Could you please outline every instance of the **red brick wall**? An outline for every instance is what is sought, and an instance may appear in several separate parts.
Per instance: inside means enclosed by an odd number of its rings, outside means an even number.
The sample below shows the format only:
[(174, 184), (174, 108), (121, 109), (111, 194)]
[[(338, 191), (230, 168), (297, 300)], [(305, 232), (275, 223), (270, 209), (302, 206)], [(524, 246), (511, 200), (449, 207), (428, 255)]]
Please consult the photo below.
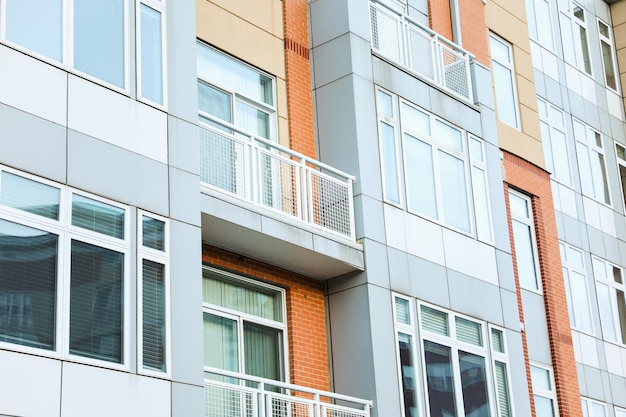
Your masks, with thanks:
[(247, 257), (208, 245), (203, 245), (202, 262), (206, 264), (229, 269), (236, 273), (246, 274), (286, 288), (287, 327), (289, 352), (289, 374), (291, 383), (322, 390), (328, 391), (330, 387), (329, 378), (326, 321), (325, 311), (326, 307), (323, 286), (322, 282), (275, 267)]
[[(562, 273), (557, 231), (549, 174), (540, 168), (504, 150), (504, 187), (514, 263), (516, 287), (520, 309), (520, 321), (524, 321), (523, 313), (521, 309), (521, 298), (513, 240), (508, 193), (510, 185), (531, 195), (534, 218), (541, 277), (546, 313), (551, 354), (560, 417), (581, 417), (582, 413), (576, 367), (570, 327), (565, 288)], [(527, 383), (531, 390), (530, 370), (528, 366), (528, 353), (525, 333), (522, 333), (525, 360), (527, 367)], [(532, 411), (535, 416), (534, 403), (531, 396)]]
[(449, 40), (453, 40), (452, 32), (452, 28), (450, 4), (449, 0), (429, 0), (428, 5), (428, 11), (430, 28)]
[(316, 153), (314, 131), (312, 89), (309, 58), (309, 41), (307, 0), (283, 0), (283, 13), (285, 61), (289, 132), (292, 149), (315, 159)]

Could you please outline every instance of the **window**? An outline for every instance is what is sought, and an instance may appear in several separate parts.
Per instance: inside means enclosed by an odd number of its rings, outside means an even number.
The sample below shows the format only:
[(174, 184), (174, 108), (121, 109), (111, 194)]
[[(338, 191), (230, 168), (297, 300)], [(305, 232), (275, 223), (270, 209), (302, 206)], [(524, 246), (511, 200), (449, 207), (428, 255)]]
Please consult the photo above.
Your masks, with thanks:
[(515, 128), (519, 128), (519, 114), (515, 83), (515, 75), (513, 59), (513, 52), (511, 44), (491, 32), (489, 35), (492, 69), (495, 93), (497, 115), (500, 120)]
[(613, 50), (614, 49), (611, 29), (607, 24), (600, 20), (598, 20), (598, 27), (604, 73), (605, 77), (606, 86), (617, 92), (617, 82), (614, 53)]
[(37, 352), (48, 351), (50, 355), (90, 362), (106, 362), (113, 367), (126, 369), (129, 362), (129, 269), (130, 263), (129, 208), (124, 206), (4, 168), (0, 168), (0, 343), (3, 347)]
[(385, 200), (396, 205), (405, 205), (409, 211), (441, 222), (455, 229), (470, 234), (475, 232), (479, 239), (487, 241), (492, 240), (491, 219), (486, 169), (486, 149), (483, 141), (449, 124), (443, 120), (388, 92), (377, 89), (377, 104), (380, 148)]
[(592, 257), (593, 270), (596, 283), (596, 292), (603, 334), (603, 339), (622, 344), (626, 344), (626, 309), (625, 286), (623, 272), (621, 268), (596, 257)]
[(550, 0), (526, 0), (526, 4), (528, 20), (528, 28), (530, 37), (542, 46), (550, 51), (554, 51), (554, 44), (551, 17), (550, 4)]
[(205, 267), (203, 271), (204, 362), (207, 366), (285, 382), (286, 333), (285, 292), (281, 289), (211, 268)]
[(554, 417), (558, 415), (555, 410), (556, 402), (556, 395), (554, 387), (553, 377), (551, 368), (542, 366), (535, 364), (531, 364), (531, 374), (533, 398), (537, 417)]
[(626, 409), (622, 409), (617, 407), (615, 407), (615, 417), (626, 417)]
[(616, 143), (615, 146), (618, 165), (620, 184), (621, 185), (624, 208), (626, 209), (626, 147), (620, 144)]
[(169, 373), (169, 339), (170, 326), (169, 319), (169, 250), (168, 246), (169, 238), (169, 224), (166, 219), (144, 212), (139, 212), (138, 221), (138, 298), (139, 324), (138, 328), (140, 341), (138, 357), (141, 369), (146, 373)]
[(606, 170), (602, 136), (599, 132), (584, 124), (577, 119), (573, 119), (574, 133), (582, 193), (598, 201), (606, 204), (610, 204), (610, 195)]
[(510, 190), (509, 193), (509, 200), (513, 233), (514, 246), (520, 287), (535, 291), (540, 291), (540, 286), (537, 250), (532, 209), (531, 199), (523, 194)]
[[(91, 78), (102, 81), (120, 91), (129, 93), (130, 43), (135, 37), (129, 29), (130, 0), (111, 0), (107, 2), (95, 2), (88, 0), (1, 0), (0, 5), (5, 13), (0, 13), (0, 40), (29, 51), (42, 58)], [(138, 96), (159, 105), (165, 104), (163, 89), (164, 75), (164, 15), (165, 2), (157, 0), (136, 0), (137, 27), (137, 74)]]
[(607, 417), (606, 410), (606, 404), (587, 398), (581, 397), (582, 408), (584, 417)]
[[(457, 416), (466, 416), (487, 417), (491, 416), (506, 417), (511, 416), (511, 394), (505, 338), (502, 330), (462, 316), (423, 304), (419, 304), (419, 326), (423, 352), (423, 362), (425, 371), (426, 399), (430, 417)], [(490, 398), (492, 391), (490, 387), (495, 387), (495, 400)]]
[(592, 76), (592, 69), (590, 57), (588, 41), (586, 13), (583, 7), (572, 1), (568, 0), (559, 0), (561, 29), (565, 60), (587, 74)]
[(400, 374), (400, 380), (403, 394), (402, 405), (405, 417), (419, 417), (418, 396), (418, 388), (416, 352), (416, 342), (413, 304), (410, 299), (399, 296), (394, 296), (394, 311), (397, 343), (396, 343), (398, 363)]
[(571, 186), (572, 182), (568, 152), (564, 113), (556, 107), (538, 97), (538, 105), (540, 120), (541, 135), (547, 167), (551, 173), (553, 179), (565, 185)]
[(565, 282), (565, 286), (568, 305), (570, 324), (573, 329), (589, 333), (593, 332), (589, 300), (586, 281), (586, 273), (582, 251), (564, 243), (559, 242), (561, 260), (563, 265), (562, 269)]

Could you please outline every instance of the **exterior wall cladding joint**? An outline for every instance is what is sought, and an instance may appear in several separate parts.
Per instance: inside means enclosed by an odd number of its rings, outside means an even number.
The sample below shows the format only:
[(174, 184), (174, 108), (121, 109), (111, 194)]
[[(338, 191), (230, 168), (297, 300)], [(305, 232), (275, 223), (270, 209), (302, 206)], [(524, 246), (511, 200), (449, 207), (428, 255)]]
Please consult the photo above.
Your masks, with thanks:
[(302, 417), (626, 417), (626, 132), (623, 85), (626, 79), (626, 0), (363, 0), (117, 1), (104, 7), (75, 0), (0, 0), (0, 416)]

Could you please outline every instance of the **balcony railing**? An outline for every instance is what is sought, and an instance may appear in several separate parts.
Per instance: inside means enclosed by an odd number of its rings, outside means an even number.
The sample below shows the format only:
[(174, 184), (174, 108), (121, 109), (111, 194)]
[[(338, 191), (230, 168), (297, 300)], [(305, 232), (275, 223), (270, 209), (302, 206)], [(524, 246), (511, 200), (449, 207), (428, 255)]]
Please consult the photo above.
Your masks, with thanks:
[(381, 3), (370, 1), (371, 23), (372, 47), (375, 52), (407, 68), (413, 72), (459, 97), (473, 103), (470, 69), (470, 62), (473, 56), (469, 53), (403, 13), (399, 11), (395, 11)]
[(199, 127), (201, 158), (201, 181), (210, 187), (290, 217), (298, 219), (310, 225), (355, 240), (353, 196), (352, 187), (354, 177), (278, 144), (245, 131), (201, 111), (200, 116), (207, 122), (200, 122)]
[(356, 398), (285, 383), (207, 367), (205, 371), (205, 417), (370, 417), (371, 401)]

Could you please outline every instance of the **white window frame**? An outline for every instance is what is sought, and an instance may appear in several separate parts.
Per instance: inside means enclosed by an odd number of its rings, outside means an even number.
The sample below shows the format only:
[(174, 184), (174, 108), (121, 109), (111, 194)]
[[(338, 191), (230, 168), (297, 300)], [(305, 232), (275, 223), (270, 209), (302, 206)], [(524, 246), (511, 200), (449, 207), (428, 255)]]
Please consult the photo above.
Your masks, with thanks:
[[(589, 46), (589, 31), (587, 22), (588, 18), (588, 14), (585, 8), (576, 2), (569, 0), (559, 0), (561, 27), (565, 24), (569, 27), (561, 30), (561, 37), (571, 36), (574, 56), (568, 58), (565, 45), (566, 40), (563, 40), (564, 58), (586, 75), (593, 77), (593, 63)], [(574, 8), (580, 8), (583, 13), (583, 21), (575, 15)], [(587, 51), (589, 60), (588, 69), (584, 60), (584, 47)], [(586, 39), (583, 40), (580, 34), (581, 29), (586, 32)], [(572, 59), (576, 62), (571, 63)]]
[[(613, 39), (613, 31), (611, 26), (600, 18), (597, 19), (598, 27), (598, 31), (600, 46), (600, 52), (602, 56), (602, 61), (604, 73), (604, 78), (606, 87), (614, 92), (619, 93), (619, 74), (617, 66), (617, 58), (615, 52), (616, 48)], [(602, 49), (602, 44), (604, 43), (609, 46), (611, 63), (607, 62)], [(609, 69), (613, 71), (615, 87), (610, 87), (607, 75)], [(603, 24), (607, 29), (608, 36), (603, 35), (600, 29)]]
[[(136, 55), (136, 95), (139, 100), (163, 110), (167, 109), (168, 105), (168, 100), (167, 89), (168, 84), (167, 63), (167, 36), (166, 13), (166, 0), (135, 0), (135, 7), (136, 47), (137, 52)], [(162, 78), (161, 83), (163, 103), (159, 103), (143, 96), (142, 94), (143, 84), (142, 69), (143, 63), (141, 58), (142, 54), (141, 19), (141, 6), (144, 5), (160, 13), (161, 15), (161, 55), (162, 59), (161, 66), (161, 72)]]
[[(553, 417), (559, 417), (558, 409), (558, 405), (556, 393), (554, 376), (552, 367), (537, 363), (538, 362), (530, 362), (530, 368), (534, 367), (547, 372), (551, 389), (547, 390), (543, 388), (536, 387), (533, 383), (532, 388), (532, 392), (533, 396), (538, 396), (550, 400), (552, 407)], [(532, 379), (531, 382), (532, 385)], [(534, 404), (534, 398), (533, 401)]]
[[(576, 154), (582, 195), (583, 194), (606, 206), (611, 206), (612, 201), (609, 182), (609, 177), (607, 174), (607, 162), (604, 149), (604, 135), (590, 126), (573, 117), (573, 131), (576, 148)], [(588, 175), (580, 169), (583, 164), (587, 166), (592, 181), (591, 186), (593, 190), (585, 189), (583, 181)], [(576, 128), (577, 124), (580, 129), (585, 129), (585, 137), (581, 137)], [(584, 147), (587, 151), (588, 159), (585, 159), (581, 152), (580, 147)], [(600, 140), (600, 145), (596, 142)]]
[[(519, 216), (515, 216), (512, 209), (510, 213), (512, 222), (517, 222), (527, 227), (530, 231), (530, 243), (532, 251), (532, 260), (535, 273), (534, 275), (535, 287), (529, 287), (522, 282), (522, 278), (519, 274), (519, 268), (520, 258), (516, 247), (516, 260), (518, 267), (518, 276), (520, 285), (523, 289), (542, 294), (542, 287), (540, 267), (537, 245), (534, 214), (531, 197), (516, 190), (511, 188), (508, 189), (509, 197), (511, 194), (525, 201), (529, 216), (524, 218)], [(514, 242), (515, 246), (515, 235), (513, 232)]]
[[(592, 398), (582, 397), (581, 395), (581, 404), (583, 408), (583, 416), (588, 417), (608, 417), (606, 403), (591, 399)], [(602, 407), (603, 411), (603, 416), (596, 415), (596, 413), (593, 406), (598, 406)]]
[[(47, 219), (37, 215), (6, 206), (0, 206), (0, 216), (4, 220), (58, 235), (56, 293), (55, 348), (50, 350), (0, 341), (0, 348), (61, 359), (67, 359), (77, 362), (126, 371), (130, 370), (130, 341), (133, 337), (130, 324), (131, 320), (130, 292), (132, 279), (131, 268), (131, 243), (130, 208), (125, 205), (4, 166), (0, 166), (0, 172), (4, 171), (60, 190), (59, 207), (59, 220)], [(120, 363), (86, 357), (70, 353), (70, 336), (71, 244), (72, 240), (85, 243), (117, 252), (124, 256), (123, 279), (123, 301), (122, 347), (122, 357)], [(72, 225), (72, 195), (83, 197), (124, 210), (124, 237), (120, 239)]]
[[(394, 334), (395, 338), (396, 364), (398, 371), (398, 383), (400, 388), (399, 392), (400, 396), (400, 403), (402, 412), (402, 416), (411, 417), (407, 412), (404, 401), (404, 384), (402, 377), (401, 362), (399, 344), (399, 334), (401, 333), (410, 337), (412, 342), (412, 348), (410, 353), (412, 361), (414, 365), (414, 375), (415, 383), (418, 384), (421, 382), (419, 374), (421, 370), (420, 367), (421, 362), (417, 353), (418, 345), (420, 343), (415, 331), (416, 325), (416, 316), (414, 308), (415, 304), (411, 298), (395, 293), (392, 294), (393, 311), (395, 330)], [(397, 317), (396, 298), (408, 302), (410, 323), (406, 324), (399, 321)], [(422, 405), (421, 390), (416, 386), (414, 390), (414, 396), (415, 406), (418, 417), (421, 413)]]
[(517, 90), (516, 81), (516, 75), (514, 63), (513, 45), (501, 37), (490, 31), (489, 33), (490, 50), (492, 42), (497, 42), (507, 48), (510, 59), (509, 61), (502, 61), (497, 59), (493, 53), (490, 53), (492, 65), (495, 63), (500, 65), (510, 72), (510, 86), (507, 85), (510, 89), (512, 95), (511, 99), (513, 104), (513, 115), (515, 118), (514, 123), (501, 117), (501, 109), (498, 109), (498, 95), (501, 95), (505, 93), (502, 88), (498, 88), (495, 76), (492, 75), (493, 78), (496, 103), (496, 112), (500, 121), (518, 130), (521, 130), (521, 123)]
[[(494, 386), (494, 396), (498, 413), (497, 414), (498, 417), (507, 417), (502, 415), (501, 410), (500, 397), (498, 393), (496, 378), (496, 363), (501, 363), (505, 365), (507, 383), (506, 387), (509, 400), (509, 417), (515, 415), (515, 410), (510, 369), (510, 362), (508, 356), (508, 344), (506, 336), (505, 329), (488, 323), (488, 329), (487, 329), (489, 337), (488, 339), (490, 347), (492, 372), (493, 372), (492, 378)], [(499, 352), (494, 348), (493, 331), (500, 332), (502, 339), (503, 352)]]
[(281, 298), (282, 309), (281, 314), (283, 321), (281, 322), (256, 316), (232, 309), (208, 303), (203, 300), (203, 314), (208, 314), (233, 320), (237, 322), (238, 352), (238, 363), (239, 373), (245, 374), (243, 331), (243, 322), (245, 321), (281, 331), (281, 364), (283, 368), (281, 370), (283, 382), (289, 383), (290, 374), (289, 369), (288, 319), (286, 305), (286, 293), (285, 289), (273, 285), (219, 269), (203, 264), (202, 269), (216, 275), (222, 275), (232, 281), (238, 281), (251, 286), (268, 289), (280, 294)]
[[(565, 114), (563, 111), (542, 98), (537, 97), (542, 140), (547, 167), (551, 172), (551, 178), (564, 185), (572, 187), (572, 174), (571, 165), (569, 157), (569, 142), (565, 124)], [(564, 154), (562, 149), (555, 149), (554, 141), (555, 133), (564, 135)], [(555, 155), (563, 157), (562, 162), (566, 163), (566, 166), (557, 163)], [(547, 136), (544, 133), (543, 126), (547, 128)]]
[[(147, 212), (142, 210), (138, 210), (137, 217), (137, 336), (137, 354), (138, 372), (142, 374), (161, 377), (171, 377), (171, 317), (170, 278), (170, 224), (167, 218)], [(164, 361), (165, 371), (159, 371), (144, 367), (143, 360), (143, 265), (143, 259), (163, 265), (164, 269), (164, 280), (163, 285), (164, 295), (165, 337), (165, 350)], [(164, 250), (160, 251), (143, 245), (143, 217), (163, 222), (164, 224)]]
[(626, 408), (622, 408), (614, 405), (615, 417), (626, 417)]
[[(620, 311), (618, 305), (619, 301), (616, 294), (617, 290), (626, 295), (626, 277), (622, 268), (619, 266), (592, 255), (592, 262), (593, 270), (596, 286), (596, 297), (598, 304), (598, 308), (600, 311), (600, 320), (603, 333), (603, 340), (621, 345), (626, 345), (626, 334), (623, 334), (620, 319)], [(601, 285), (608, 287), (610, 302), (611, 318), (613, 322), (613, 330), (615, 333), (615, 339), (607, 339), (606, 332), (608, 324), (604, 322), (602, 310), (600, 306), (599, 292), (598, 289)], [(618, 273), (622, 282), (620, 283), (615, 281), (613, 276), (607, 276), (607, 270), (611, 270)], [(601, 266), (605, 271), (598, 271)], [(626, 312), (626, 304), (622, 307)], [(626, 321), (623, 325), (626, 326)]]
[[(585, 265), (585, 254), (582, 250), (559, 240), (559, 245), (566, 292), (567, 302), (571, 328), (580, 332), (592, 335), (594, 334), (594, 329), (593, 318), (591, 312), (591, 299), (589, 291), (589, 286), (587, 273)], [(571, 289), (571, 278), (572, 272), (583, 276), (586, 300), (573, 300), (573, 293)], [(586, 314), (589, 321), (589, 328), (583, 328), (579, 322), (580, 315), (582, 314), (583, 306), (582, 304), (586, 304)], [(571, 257), (567, 255), (571, 252), (578, 253), (582, 264), (577, 264), (571, 261)], [(574, 311), (574, 304), (576, 308)]]
[[(377, 118), (377, 123), (379, 139), (379, 151), (381, 156), (380, 160), (383, 191), (383, 197), (385, 202), (401, 208), (404, 204), (403, 181), (404, 177), (402, 159), (402, 149), (400, 141), (399, 117), (398, 101), (395, 95), (379, 87), (376, 88)], [(393, 155), (396, 168), (395, 171), (397, 186), (395, 191), (398, 195), (398, 202), (388, 197), (389, 193), (387, 181), (385, 177), (385, 166), (386, 164), (384, 148), (382, 141), (382, 124), (386, 124), (393, 129), (393, 137), (395, 154)], [(381, 110), (380, 100), (378, 98), (380, 93), (389, 96), (392, 104), (392, 117), (384, 114)]]
[[(551, 5), (549, 0), (526, 0), (526, 7), (528, 19), (529, 34), (531, 38), (544, 48), (553, 52), (555, 43), (554, 38), (554, 31), (552, 23), (552, 14)], [(548, 24), (549, 33), (544, 26), (540, 27), (539, 22)], [(544, 13), (547, 9), (547, 15)], [(541, 7), (537, 7), (538, 3)], [(532, 33), (536, 31), (536, 35)], [(546, 18), (548, 20), (542, 20)]]
[(626, 214), (626, 145), (622, 144), (616, 141), (614, 146), (616, 159), (617, 163), (619, 183), (620, 183), (622, 193), (621, 194), (622, 208)]

